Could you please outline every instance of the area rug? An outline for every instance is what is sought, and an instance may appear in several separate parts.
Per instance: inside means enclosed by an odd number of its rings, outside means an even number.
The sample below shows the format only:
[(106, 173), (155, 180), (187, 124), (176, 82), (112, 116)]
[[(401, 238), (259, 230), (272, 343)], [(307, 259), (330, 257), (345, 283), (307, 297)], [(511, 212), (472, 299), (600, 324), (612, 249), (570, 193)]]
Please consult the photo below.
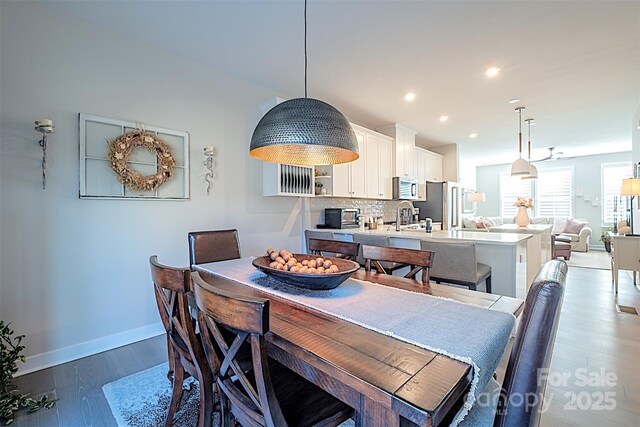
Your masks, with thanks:
[[(113, 415), (119, 427), (156, 427), (164, 425), (171, 397), (171, 385), (166, 376), (168, 369), (168, 364), (164, 363), (104, 385), (102, 389), (111, 409)], [(191, 427), (196, 426), (199, 412), (199, 386), (196, 380), (189, 378), (185, 383), (181, 401), (173, 423), (174, 427)], [(220, 427), (220, 418), (219, 413), (214, 413), (213, 420), (213, 427)], [(355, 425), (352, 420), (348, 420), (339, 427), (350, 427)], [(218, 397), (216, 393), (216, 402)]]
[(609, 270), (611, 269), (611, 260), (610, 256), (607, 252), (603, 251), (577, 252), (572, 251), (571, 258), (567, 263), (569, 266), (587, 268)]

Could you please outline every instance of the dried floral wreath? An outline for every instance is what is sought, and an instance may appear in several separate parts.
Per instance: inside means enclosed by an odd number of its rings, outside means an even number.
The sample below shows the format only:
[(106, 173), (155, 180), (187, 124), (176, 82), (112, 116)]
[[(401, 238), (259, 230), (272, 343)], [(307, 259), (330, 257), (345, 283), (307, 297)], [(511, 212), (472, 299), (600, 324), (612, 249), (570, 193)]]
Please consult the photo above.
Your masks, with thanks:
[[(157, 137), (142, 130), (137, 129), (124, 134), (110, 142), (108, 156), (112, 167), (118, 177), (119, 181), (132, 191), (153, 191), (172, 178), (175, 167), (175, 161), (172, 155), (169, 145)], [(127, 163), (132, 151), (139, 146), (157, 155), (157, 169), (155, 174), (149, 175), (143, 175), (131, 169)]]

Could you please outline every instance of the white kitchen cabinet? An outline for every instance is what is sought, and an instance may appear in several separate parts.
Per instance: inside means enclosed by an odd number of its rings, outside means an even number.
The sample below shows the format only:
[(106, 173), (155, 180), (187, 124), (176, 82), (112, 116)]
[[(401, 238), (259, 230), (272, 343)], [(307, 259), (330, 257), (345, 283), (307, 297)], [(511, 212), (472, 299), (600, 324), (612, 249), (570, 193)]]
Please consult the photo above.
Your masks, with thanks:
[(354, 127), (354, 131), (356, 135), (358, 143), (358, 147), (360, 156), (357, 160), (350, 163), (351, 173), (351, 197), (357, 197), (359, 198), (366, 197), (366, 159), (367, 153), (365, 145), (367, 135), (364, 129)]
[(366, 197), (376, 199), (391, 199), (392, 195), (392, 171), (393, 167), (392, 162), (392, 140), (383, 135), (372, 132), (366, 134)]
[(358, 143), (360, 156), (358, 160), (349, 163), (330, 166), (318, 166), (317, 169), (321, 170), (330, 177), (322, 181), (327, 186), (327, 196), (353, 198), (392, 199), (392, 179), (393, 175), (392, 150), (392, 139), (386, 136), (354, 124), (352, 124)]
[(400, 124), (396, 123), (388, 126), (384, 126), (377, 129), (384, 134), (394, 138), (393, 152), (394, 176), (407, 177), (414, 178), (416, 173), (415, 168), (415, 140), (416, 132)]
[(416, 173), (416, 177), (420, 183), (424, 183), (426, 181), (443, 181), (442, 160), (442, 155), (417, 147), (415, 149), (415, 157), (414, 161)]

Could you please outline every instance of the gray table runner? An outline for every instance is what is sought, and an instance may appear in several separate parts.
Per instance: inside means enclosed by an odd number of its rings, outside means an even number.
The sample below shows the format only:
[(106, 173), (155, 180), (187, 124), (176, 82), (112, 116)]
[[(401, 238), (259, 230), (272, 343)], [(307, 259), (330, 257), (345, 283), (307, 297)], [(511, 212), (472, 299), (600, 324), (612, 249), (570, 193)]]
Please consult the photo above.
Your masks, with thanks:
[(348, 279), (336, 289), (324, 291), (304, 290), (278, 282), (255, 268), (251, 264), (252, 257), (235, 260), (199, 265), (196, 268), (258, 289), (262, 291), (323, 312), (380, 333), (469, 364), (473, 367), (473, 380), (464, 404), (451, 425), (457, 427), (474, 403), (478, 394), (483, 390), (495, 371), (504, 352), (515, 324), (515, 318), (512, 314), (456, 301), (352, 279)]

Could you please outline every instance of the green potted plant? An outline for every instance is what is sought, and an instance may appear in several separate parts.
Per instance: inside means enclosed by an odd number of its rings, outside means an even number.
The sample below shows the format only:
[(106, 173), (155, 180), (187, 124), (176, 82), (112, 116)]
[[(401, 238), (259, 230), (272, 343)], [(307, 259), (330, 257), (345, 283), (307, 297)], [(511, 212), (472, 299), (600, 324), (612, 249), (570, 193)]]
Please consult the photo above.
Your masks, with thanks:
[(0, 320), (0, 420), (7, 425), (13, 422), (14, 418), (14, 413), (18, 410), (24, 408), (30, 413), (35, 412), (42, 408), (49, 409), (54, 406), (56, 400), (50, 400), (46, 395), (37, 400), (32, 398), (25, 394), (20, 393), (12, 383), (13, 377), (17, 371), (17, 361), (25, 362), (25, 357), (21, 354), (25, 347), (21, 343), (25, 335), (20, 335), (14, 336), (14, 331), (10, 328), (10, 324), (6, 324)]
[(604, 243), (605, 250), (609, 253), (611, 253), (611, 236), (609, 232), (610, 231), (603, 231), (601, 234), (600, 240)]

